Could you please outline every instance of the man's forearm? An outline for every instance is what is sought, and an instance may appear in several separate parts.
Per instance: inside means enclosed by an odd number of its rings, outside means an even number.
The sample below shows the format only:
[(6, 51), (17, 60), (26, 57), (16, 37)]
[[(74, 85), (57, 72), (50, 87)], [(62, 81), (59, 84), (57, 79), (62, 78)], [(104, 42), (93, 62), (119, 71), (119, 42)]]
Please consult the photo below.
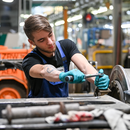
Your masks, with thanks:
[(46, 64), (48, 65), (44, 65), (43, 70), (41, 70), (40, 74), (42, 78), (44, 78), (49, 81), (56, 82), (56, 81), (60, 81), (59, 76), (59, 74), (62, 72), (58, 71), (53, 65)]
[(48, 64), (44, 65), (39, 64), (32, 66), (32, 67), (29, 72), (29, 75), (34, 78), (39, 78), (43, 79), (43, 78), (49, 81), (56, 82), (56, 81), (60, 81), (59, 76), (59, 75), (61, 72), (56, 69), (53, 65)]
[[(99, 72), (90, 64), (88, 64), (86, 68), (87, 69), (87, 73), (85, 74), (95, 74)], [(92, 78), (87, 78), (88, 81), (92, 83), (94, 83), (95, 79), (95, 77), (90, 77)]]

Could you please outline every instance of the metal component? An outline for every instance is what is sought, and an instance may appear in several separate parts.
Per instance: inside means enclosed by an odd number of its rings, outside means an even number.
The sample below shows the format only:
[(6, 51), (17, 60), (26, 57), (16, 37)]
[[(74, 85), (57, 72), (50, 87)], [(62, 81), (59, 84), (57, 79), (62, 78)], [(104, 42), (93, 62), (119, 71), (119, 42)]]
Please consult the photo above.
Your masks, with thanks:
[(84, 122), (78, 122), (74, 123), (76, 122), (62, 123), (54, 123), (50, 124), (46, 123), (39, 122), (41, 123), (34, 123), (36, 122), (27, 124), (22, 124), (6, 125), (1, 125), (1, 129), (4, 130), (64, 130), (72, 128), (72, 129), (83, 128), (81, 129), (83, 130), (83, 129), (88, 130), (88, 128), (90, 129), (94, 129), (94, 128), (96, 129), (109, 128), (108, 130), (110, 129), (110, 127), (107, 121), (103, 120), (100, 119), (100, 120), (97, 119), (95, 120)]
[[(97, 86), (94, 92), (94, 97), (95, 95), (98, 99), (99, 94), (100, 96), (108, 93), (111, 91), (109, 88), (106, 90), (100, 90)], [(101, 77), (105, 74), (103, 73), (101, 73), (101, 75), (98, 76)]]
[(127, 101), (127, 103), (130, 103), (130, 90), (126, 90), (125, 92), (124, 90), (125, 97), (125, 101)]
[[(111, 101), (102, 101), (98, 100), (90, 101), (87, 100), (85, 101), (86, 98), (87, 97), (68, 97), (68, 99), (73, 100), (80, 100), (78, 101), (83, 100), (84, 100), (87, 105), (88, 104), (115, 104), (115, 102)], [(98, 97), (98, 99), (99, 99), (99, 98)]]
[(88, 106), (82, 106), (80, 107), (78, 103), (66, 104), (65, 104), (62, 102), (60, 102), (60, 105), (56, 105), (42, 106), (25, 107), (13, 108), (11, 108), (11, 105), (7, 105), (6, 109), (2, 110), (2, 117), (7, 119), (9, 124), (11, 124), (12, 119), (28, 118), (44, 117), (53, 116), (57, 113), (60, 112), (64, 113), (62, 114), (67, 114), (68, 111), (75, 110), (75, 111), (84, 110), (84, 111), (89, 110), (89, 111), (95, 109), (94, 104), (93, 106), (91, 105), (92, 106), (86, 105)]
[(99, 90), (97, 86), (94, 92), (94, 96), (98, 98), (99, 92)]
[(9, 105), (8, 104), (6, 110), (7, 108), (7, 115), (8, 123), (11, 124), (12, 114), (11, 110), (11, 106)]
[[(7, 118), (10, 122), (11, 119), (22, 118), (26, 118), (41, 117), (51, 116), (54, 115), (56, 113), (57, 113), (61, 111), (59, 110), (64, 111), (66, 110), (63, 110), (63, 106), (61, 107), (60, 105), (56, 105), (42, 106), (25, 107), (14, 108), (13, 107), (12, 109), (10, 105), (7, 105), (6, 109), (2, 110), (2, 116), (3, 118)], [(71, 110), (79, 110), (79, 104), (77, 103), (73, 103), (75, 104), (66, 104), (65, 107), (67, 112)]]
[(94, 92), (94, 96), (98, 98), (100, 97), (98, 96), (102, 96), (109, 93), (110, 92), (112, 91), (108, 88), (107, 90), (101, 90), (97, 88), (99, 87), (97, 87)]
[(61, 113), (66, 114), (67, 114), (67, 111), (64, 103), (62, 102), (60, 102), (60, 109)]
[(107, 94), (115, 98), (124, 102), (127, 102), (127, 99), (126, 101), (124, 91), (129, 90), (130, 90), (130, 80), (129, 82), (130, 76), (130, 69), (125, 69), (120, 65), (116, 65), (112, 70), (111, 74), (110, 75), (110, 86), (111, 92), (110, 92)]
[(83, 110), (87, 111), (90, 111), (95, 109), (95, 105), (86, 105), (84, 106), (80, 106), (79, 109), (81, 111), (85, 111)]
[[(102, 124), (104, 122), (108, 123), (103, 119), (105, 118), (95, 118), (91, 121), (81, 122), (72, 122), (60, 123), (62, 122), (56, 123), (52, 123), (50, 124), (46, 122), (48, 118), (53, 121), (54, 121), (55, 118), (51, 117), (40, 117), (28, 118), (28, 115), (35, 114), (36, 114), (37, 111), (37, 115), (43, 114), (44, 112), (49, 112), (54, 111), (56, 107), (53, 106), (55, 105), (48, 105), (46, 109), (46, 111), (43, 110), (44, 107), (42, 102), (44, 102), (44, 100), (48, 102), (48, 104), (53, 104), (57, 103), (59, 105), (59, 109), (60, 111), (61, 107), (59, 104), (59, 103), (64, 106), (65, 105), (66, 109), (68, 110), (69, 107), (74, 106), (73, 103), (76, 104), (73, 102), (77, 102), (78, 105), (76, 105), (75, 106), (78, 111), (90, 111), (96, 108), (104, 111), (112, 108), (115, 109), (122, 111), (129, 114), (130, 112), (130, 105), (127, 104), (117, 100), (107, 95), (101, 96), (98, 100), (93, 97), (82, 97), (82, 100), (67, 100), (67, 98), (41, 98), (37, 99), (33, 98), (34, 99), (27, 99), (35, 103), (31, 103), (32, 105), (36, 103), (36, 102), (41, 103), (40, 111), (38, 109), (35, 111), (29, 111), (30, 107), (28, 107), (26, 106), (30, 104), (26, 104), (25, 99), (5, 100), (1, 100), (0, 103), (1, 107), (3, 103), (4, 105), (4, 101), (8, 104), (10, 104), (14, 107), (12, 108), (11, 109), (11, 125), (9, 125), (6, 119), (2, 119), (1, 117), (0, 123), (1, 129), (13, 129), (26, 130), (24, 129), (32, 130), (37, 129), (35, 130), (48, 129), (55, 129), (80, 128), (99, 129), (103, 128), (107, 128), (107, 126)], [(25, 113), (29, 113), (28, 114), (27, 116), (23, 116), (26, 118), (21, 119), (17, 117), (19, 119), (16, 119), (16, 113), (18, 114), (25, 115)], [(19, 104), (25, 104), (27, 105), (23, 108), (24, 107), (19, 107), (19, 109), (14, 108), (20, 106), (15, 102), (19, 102)], [(64, 102), (68, 103), (67, 102), (71, 105), (66, 106), (68, 104), (62, 104), (60, 101)], [(82, 105), (86, 103), (91, 105)], [(38, 108), (40, 107), (38, 106), (34, 106)], [(79, 98), (77, 93), (77, 98)], [(108, 104), (109, 101), (109, 103), (111, 102), (111, 104)], [(115, 103), (112, 104), (112, 101), (113, 102)], [(73, 96), (72, 93), (71, 96)], [(80, 103), (81, 106), (79, 106)], [(75, 109), (72, 110), (75, 111)], [(39, 112), (42, 111), (41, 113)], [(12, 105), (11, 103), (12, 101)], [(14, 118), (15, 116), (15, 120)]]
[[(86, 79), (87, 78), (99, 76), (103, 76), (103, 73), (99, 73), (95, 74), (87, 74), (83, 77)], [(73, 81), (73, 76), (66, 76), (65, 78), (66, 82), (71, 81)]]
[(107, 90), (99, 90), (100, 95), (102, 96), (109, 93), (110, 92), (112, 91), (108, 88)]

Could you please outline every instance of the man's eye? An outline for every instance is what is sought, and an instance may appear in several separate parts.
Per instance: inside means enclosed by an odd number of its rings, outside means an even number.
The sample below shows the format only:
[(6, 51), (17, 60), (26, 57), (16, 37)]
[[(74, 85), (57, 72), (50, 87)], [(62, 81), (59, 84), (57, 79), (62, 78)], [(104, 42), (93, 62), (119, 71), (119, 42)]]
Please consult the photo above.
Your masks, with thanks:
[(41, 40), (39, 41), (42, 42), (45, 40), (43, 39)]
[(53, 34), (49, 34), (49, 37), (53, 36), (51, 35)]

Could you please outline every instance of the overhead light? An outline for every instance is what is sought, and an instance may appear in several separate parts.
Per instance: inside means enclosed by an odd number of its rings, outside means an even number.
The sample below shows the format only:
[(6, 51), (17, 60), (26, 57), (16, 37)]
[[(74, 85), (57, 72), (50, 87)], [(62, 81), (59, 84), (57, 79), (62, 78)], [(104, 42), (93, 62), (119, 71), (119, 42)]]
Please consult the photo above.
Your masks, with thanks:
[(113, 5), (110, 5), (110, 10), (113, 10)]
[(79, 22), (78, 27), (82, 27), (82, 24), (80, 23)]
[(130, 28), (130, 24), (122, 24), (121, 27), (124, 28)]
[(113, 26), (108, 24), (106, 24), (102, 27), (106, 28), (113, 29)]
[[(130, 24), (123, 24), (122, 23), (121, 28), (130, 28)], [(113, 29), (113, 26), (111, 25), (106, 24), (102, 27), (106, 28)]]
[(33, 14), (21, 14), (20, 17), (25, 18), (25, 19), (31, 16)]
[(101, 7), (97, 10), (95, 10), (91, 12), (91, 13), (95, 15), (101, 13), (106, 12), (107, 11), (107, 7)]
[(130, 15), (130, 11), (126, 11), (127, 15)]
[(57, 26), (61, 25), (65, 23), (64, 20), (59, 20), (61, 21), (57, 21), (55, 24), (55, 26)]
[(76, 28), (77, 33), (79, 30), (79, 28)]
[[(67, 23), (68, 22), (76, 21), (82, 19), (82, 15), (75, 15), (75, 16), (67, 19)], [(59, 20), (61, 21), (57, 21), (55, 24), (55, 26), (57, 26), (61, 25), (65, 23), (64, 20)]]
[(67, 23), (68, 22), (76, 21), (82, 19), (82, 15), (75, 15), (75, 16), (67, 19)]
[(69, 27), (67, 30), (68, 32), (72, 32), (72, 28)]
[(14, 1), (15, 0), (3, 0), (1, 1), (10, 3)]
[(111, 16), (110, 14), (109, 19), (112, 20), (113, 18), (112, 14)]
[(20, 25), (22, 28), (24, 26), (24, 22), (21, 22)]

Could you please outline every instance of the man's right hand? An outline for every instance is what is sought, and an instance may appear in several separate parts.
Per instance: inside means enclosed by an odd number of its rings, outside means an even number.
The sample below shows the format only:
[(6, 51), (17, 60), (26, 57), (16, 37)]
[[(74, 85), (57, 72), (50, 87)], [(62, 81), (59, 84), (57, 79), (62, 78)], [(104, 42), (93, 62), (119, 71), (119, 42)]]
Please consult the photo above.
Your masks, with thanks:
[(83, 74), (80, 70), (76, 69), (72, 69), (74, 70), (71, 70), (67, 72), (62, 72), (59, 74), (59, 78), (61, 81), (66, 82), (65, 77), (68, 76), (73, 76), (73, 81), (69, 81), (69, 83), (81, 83), (85, 81), (84, 76), (84, 72)]

